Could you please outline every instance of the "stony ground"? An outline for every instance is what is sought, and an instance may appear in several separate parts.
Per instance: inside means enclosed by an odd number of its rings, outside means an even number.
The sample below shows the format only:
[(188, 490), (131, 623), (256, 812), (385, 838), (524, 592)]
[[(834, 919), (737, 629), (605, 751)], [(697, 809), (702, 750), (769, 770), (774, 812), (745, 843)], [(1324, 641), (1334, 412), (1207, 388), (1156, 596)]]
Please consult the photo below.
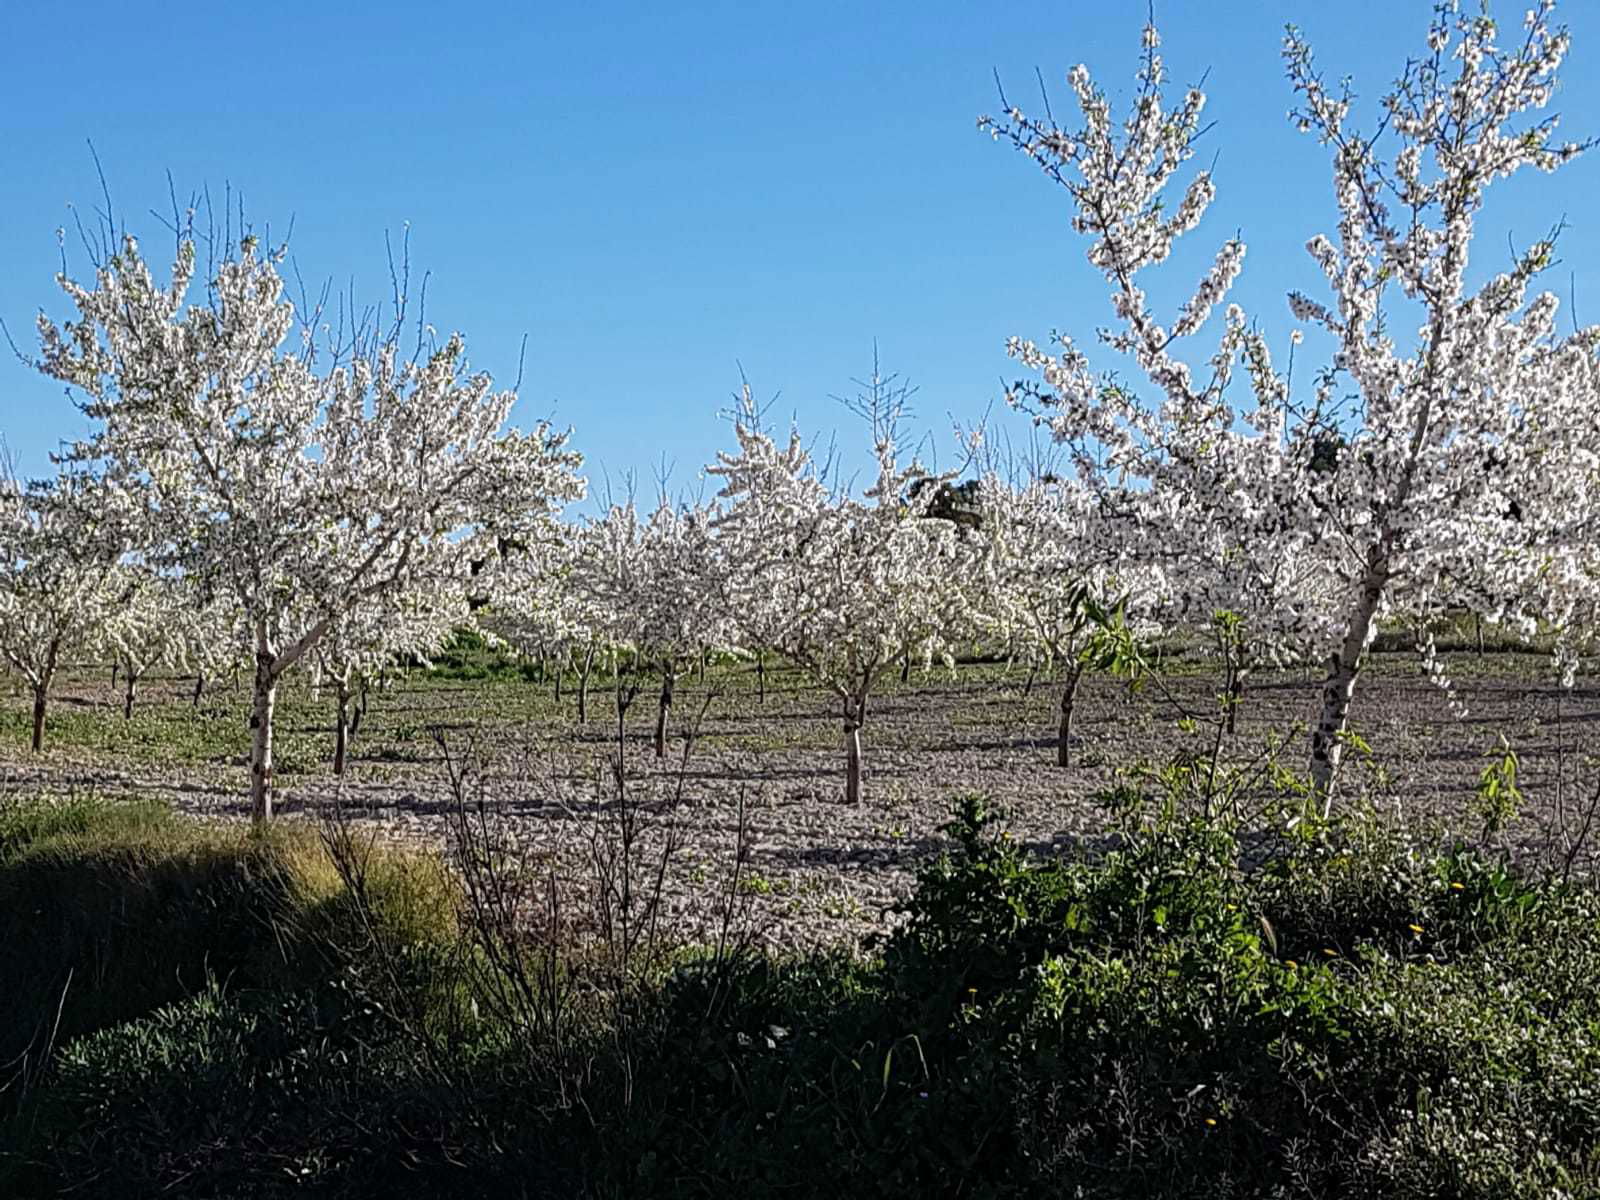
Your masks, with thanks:
[[(580, 904), (616, 854), (622, 817), (636, 814), (635, 885), (648, 885), (665, 841), (675, 845), (662, 881), (663, 910), (690, 937), (714, 937), (728, 914), (777, 947), (854, 940), (886, 927), (918, 864), (937, 852), (953, 796), (975, 791), (1010, 809), (1013, 836), (1042, 850), (1102, 833), (1107, 817), (1099, 798), (1120, 781), (1117, 768), (1160, 767), (1208, 755), (1215, 737), (1217, 674), (1207, 662), (1178, 660), (1135, 696), (1120, 682), (1087, 680), (1080, 694), (1070, 768), (1054, 766), (1056, 684), (985, 664), (897, 683), (872, 704), (866, 729), (867, 800), (855, 807), (842, 802), (842, 752), (835, 703), (792, 676), (771, 672), (764, 702), (747, 665), (680, 682), (666, 758), (656, 759), (649, 744), (656, 699), (646, 686), (618, 728), (613, 694), (603, 685), (590, 696), (589, 722), (578, 724), (571, 680), (558, 702), (550, 685), (516, 677), (469, 682), (413, 675), (373, 694), (344, 779), (329, 774), (331, 697), (292, 691), (281, 705), (278, 782), (281, 811), (290, 820), (319, 820), (337, 807), (361, 835), (451, 846), (463, 802), (475, 825), (535, 871), (554, 869)], [(1378, 654), (1358, 693), (1355, 728), (1372, 753), (1355, 752), (1343, 782), (1345, 804), (1370, 794), (1386, 820), (1475, 831), (1466, 803), (1502, 734), (1518, 754), (1526, 809), (1508, 838), (1521, 854), (1558, 853), (1580, 825), (1600, 774), (1591, 764), (1600, 689), (1556, 687), (1545, 660), (1529, 654), (1460, 655), (1451, 665), (1464, 716), (1427, 680), (1413, 655)], [(130, 721), (104, 673), (77, 672), (59, 689), (43, 756), (26, 752), (27, 701), (15, 684), (0, 690), (0, 793), (76, 791), (163, 797), (203, 820), (245, 820), (245, 690), (223, 682), (193, 708), (185, 679), (148, 682)], [(1304, 672), (1269, 672), (1252, 679), (1235, 735), (1223, 741), (1224, 759), (1257, 786), (1271, 760), (1299, 769), (1318, 689)], [(1258, 803), (1263, 789), (1251, 785), (1242, 802)]]

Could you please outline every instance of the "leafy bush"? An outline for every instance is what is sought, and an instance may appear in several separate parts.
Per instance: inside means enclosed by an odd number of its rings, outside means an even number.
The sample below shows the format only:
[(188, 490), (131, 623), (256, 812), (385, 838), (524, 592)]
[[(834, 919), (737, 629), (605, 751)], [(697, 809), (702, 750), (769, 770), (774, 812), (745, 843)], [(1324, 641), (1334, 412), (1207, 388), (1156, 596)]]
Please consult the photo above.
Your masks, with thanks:
[(409, 665), (426, 667), (427, 678), (472, 681), (517, 678), (529, 683), (540, 677), (535, 663), (524, 659), (501, 644), (493, 643), (478, 630), (468, 627), (462, 627), (455, 630), (448, 642), (432, 656), (428, 664), (414, 659)]

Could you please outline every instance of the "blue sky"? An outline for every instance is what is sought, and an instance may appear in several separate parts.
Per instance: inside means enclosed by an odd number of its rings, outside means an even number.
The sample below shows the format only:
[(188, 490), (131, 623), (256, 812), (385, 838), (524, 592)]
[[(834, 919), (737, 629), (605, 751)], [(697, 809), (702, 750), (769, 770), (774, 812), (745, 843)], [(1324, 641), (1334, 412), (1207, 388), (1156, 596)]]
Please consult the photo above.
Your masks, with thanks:
[[(397, 0), (384, 8), (341, 3), (164, 7), (90, 2), (71, 7), (13, 6), (0, 56), (0, 135), (10, 167), (0, 193), (0, 315), (26, 349), (38, 309), (61, 315), (54, 230), (99, 202), (92, 139), (122, 218), (153, 252), (168, 244), (150, 209), (166, 209), (169, 170), (181, 190), (234, 188), (258, 227), (294, 224), (293, 255), (307, 279), (331, 278), (374, 300), (387, 292), (383, 234), (409, 225), (414, 266), (429, 271), (428, 317), (437, 328), (465, 332), (472, 361), (509, 385), (528, 337), (518, 417), (570, 423), (593, 477), (636, 472), (644, 492), (663, 461), (681, 489), (729, 438), (719, 416), (744, 369), (763, 398), (782, 393), (774, 412), (851, 449), (865, 441), (857, 422), (832, 399), (869, 370), (875, 340), (885, 366), (918, 386), (917, 421), (948, 457), (950, 418), (972, 422), (1000, 400), (1008, 334), (1044, 339), (1057, 327), (1086, 340), (1107, 317), (1106, 292), (1067, 225), (1066, 199), (1019, 156), (976, 132), (975, 117), (996, 108), (993, 71), (1025, 109), (1037, 106), (1036, 66), (1050, 83), (1058, 117), (1069, 107), (1064, 72), (1082, 60), (1117, 98), (1129, 93), (1144, 3), (811, 3), (450, 5)], [(1179, 299), (1226, 237), (1239, 230), (1251, 247), (1237, 298), (1271, 331), (1287, 335), (1286, 288), (1317, 289), (1302, 243), (1333, 225), (1327, 156), (1284, 119), (1290, 100), (1277, 52), (1286, 18), (1307, 30), (1329, 75), (1353, 74), (1363, 95), (1374, 98), (1422, 40), (1429, 6), (1373, 0), (1164, 0), (1156, 8), (1174, 81), (1207, 80), (1219, 200), (1151, 293)], [(1580, 318), (1600, 320), (1588, 269), (1600, 255), (1600, 155), (1502, 188), (1480, 234), (1480, 264), (1500, 265), (1508, 232), (1526, 244), (1564, 215), (1569, 222), (1553, 283), (1565, 297), (1574, 272)], [(0, 364), (0, 430), (29, 475), (48, 471), (47, 451), (83, 426), (61, 389), (7, 356)], [(1600, 132), (1600, 5), (1569, 3), (1560, 15), (1575, 34), (1558, 106), (1568, 137)], [(1496, 4), (1503, 22), (1519, 19), (1522, 6)]]

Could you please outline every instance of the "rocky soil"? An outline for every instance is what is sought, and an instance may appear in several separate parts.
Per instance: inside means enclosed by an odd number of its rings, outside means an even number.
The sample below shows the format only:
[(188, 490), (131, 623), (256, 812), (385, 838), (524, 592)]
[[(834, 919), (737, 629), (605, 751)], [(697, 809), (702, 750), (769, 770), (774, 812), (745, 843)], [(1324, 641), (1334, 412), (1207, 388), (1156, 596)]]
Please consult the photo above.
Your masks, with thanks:
[[(677, 934), (715, 939), (726, 920), (771, 947), (853, 943), (887, 928), (919, 865), (938, 853), (954, 796), (976, 792), (1009, 810), (1012, 836), (1043, 853), (1104, 834), (1107, 813), (1098, 798), (1120, 781), (1117, 768), (1157, 767), (1210, 754), (1217, 680), (1197, 664), (1133, 694), (1113, 681), (1086, 680), (1079, 698), (1071, 768), (1055, 767), (1055, 684), (984, 666), (913, 680), (873, 703), (866, 726), (867, 801), (855, 807), (842, 802), (842, 753), (833, 702), (785, 677), (759, 702), (747, 674), (679, 684), (666, 758), (651, 753), (654, 695), (641, 690), (619, 731), (610, 693), (592, 695), (589, 723), (577, 724), (570, 688), (557, 705), (548, 687), (524, 682), (401, 681), (374, 698), (343, 780), (327, 773), (326, 697), (286, 704), (279, 808), (289, 821), (321, 821), (337, 811), (360, 835), (453, 848), (462, 820), (532, 872), (555, 872), (573, 913), (592, 909), (598, 881), (618, 868), (623, 820), (633, 817), (634, 896), (649, 895), (666, 845), (661, 911)], [(1380, 656), (1358, 694), (1356, 728), (1371, 754), (1354, 750), (1342, 787), (1345, 805), (1371, 796), (1384, 820), (1476, 833), (1466, 803), (1502, 734), (1517, 753), (1526, 809), (1505, 842), (1519, 856), (1563, 855), (1600, 783), (1600, 769), (1587, 764), (1600, 711), (1600, 690), (1560, 690), (1537, 657), (1506, 654), (1464, 659), (1455, 670), (1461, 716), (1406, 655)], [(246, 820), (242, 695), (221, 689), (194, 711), (181, 679), (150, 686), (132, 725), (108, 683), (84, 675), (61, 690), (63, 725), (42, 757), (26, 753), (24, 698), (0, 696), (0, 794), (88, 790), (120, 796), (161, 796), (201, 820)], [(1318, 690), (1304, 673), (1275, 672), (1252, 680), (1234, 737), (1223, 740), (1224, 759), (1257, 785), (1269, 760), (1300, 768)], [(1265, 792), (1256, 785), (1241, 790), (1241, 804), (1259, 803)], [(1595, 856), (1584, 849), (1577, 865), (1592, 870)], [(1199, 717), (1197, 729), (1180, 729), (1185, 714)]]

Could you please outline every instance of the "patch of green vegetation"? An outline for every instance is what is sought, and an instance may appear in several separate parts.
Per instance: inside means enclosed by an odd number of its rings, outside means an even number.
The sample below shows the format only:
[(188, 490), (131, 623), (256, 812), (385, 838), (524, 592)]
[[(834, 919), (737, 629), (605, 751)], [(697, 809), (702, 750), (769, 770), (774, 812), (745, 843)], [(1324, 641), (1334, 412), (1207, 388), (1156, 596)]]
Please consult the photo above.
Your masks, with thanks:
[(50, 1092), (60, 1063), (72, 1061), (70, 1047), (99, 1032), (133, 1028), (150, 1014), (221, 986), (247, 994), (279, 994), (334, 983), (377, 939), (412, 945), (444, 939), (455, 911), (450, 881), (435, 860), (394, 852), (363, 852), (364, 910), (360, 912), (315, 835), (278, 829), (262, 836), (240, 827), (206, 827), (184, 820), (158, 804), (74, 797), (9, 802), (0, 808), (0, 1035), (0, 1116), (23, 1105), (0, 1140), (0, 1179), (23, 1153), (39, 1115), (27, 1105)]
[[(195, 881), (180, 903), (146, 910), (210, 930), (232, 973), (178, 970), (183, 995), (67, 1040), (5, 1133), (14, 1195), (47, 1178), (80, 1194), (333, 1194), (838, 1195), (949, 1195), (952, 1181), (981, 1196), (1390, 1196), (1531, 1197), (1600, 1195), (1600, 994), (1600, 894), (1518, 875), (1503, 862), (1459, 845), (1442, 851), (1392, 835), (1372, 820), (1288, 822), (1248, 831), (1160, 806), (1128, 786), (1117, 794), (1110, 849), (1041, 860), (1016, 847), (981, 800), (964, 800), (949, 828), (953, 848), (922, 871), (901, 923), (872, 956), (681, 955), (666, 975), (623, 980), (603, 1024), (570, 1019), (584, 1005), (572, 946), (551, 966), (539, 934), (498, 946), (530, 967), (520, 1010), (489, 958), (493, 944), (452, 929), (453, 904), (405, 875), (386, 903), (388, 955), (355, 954), (350, 922), (310, 922), (305, 914), (349, 907), (346, 876), (296, 883), (293, 930), (326, 953), (276, 953), (270, 971), (255, 956), (280, 940), (226, 921), (238, 857), (267, 849), (166, 831), (154, 810), (44, 810), (0, 824), (4, 872), (55, 856), (137, 895), (160, 877)], [(102, 941), (97, 968), (112, 987), (159, 948), (130, 934)], [(107, 850), (151, 846), (113, 872), (91, 865)], [(273, 895), (266, 866), (256, 865), (250, 896)], [(294, 974), (290, 961), (340, 964)], [(42, 934), (19, 967), (45, 952)]]

